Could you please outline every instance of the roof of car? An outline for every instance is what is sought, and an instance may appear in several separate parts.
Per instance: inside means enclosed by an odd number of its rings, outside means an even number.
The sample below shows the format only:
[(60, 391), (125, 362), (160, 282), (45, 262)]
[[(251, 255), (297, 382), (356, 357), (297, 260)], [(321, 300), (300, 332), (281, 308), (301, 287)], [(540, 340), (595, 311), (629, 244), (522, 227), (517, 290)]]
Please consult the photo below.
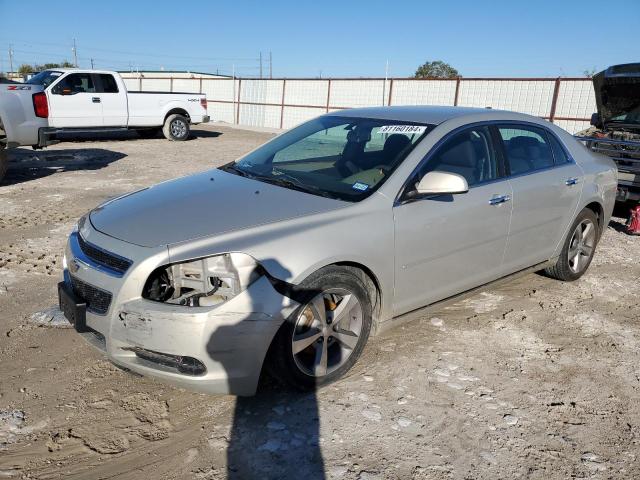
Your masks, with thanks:
[(480, 120), (479, 115), (484, 120), (499, 119), (503, 121), (507, 115), (514, 120), (522, 120), (526, 121), (535, 118), (528, 115), (513, 112), (483, 108), (458, 107), (450, 106), (386, 106), (382, 107), (374, 107), (351, 109), (336, 111), (328, 115), (383, 119), (424, 123), (437, 125), (454, 118), (466, 116), (474, 116), (476, 120)]

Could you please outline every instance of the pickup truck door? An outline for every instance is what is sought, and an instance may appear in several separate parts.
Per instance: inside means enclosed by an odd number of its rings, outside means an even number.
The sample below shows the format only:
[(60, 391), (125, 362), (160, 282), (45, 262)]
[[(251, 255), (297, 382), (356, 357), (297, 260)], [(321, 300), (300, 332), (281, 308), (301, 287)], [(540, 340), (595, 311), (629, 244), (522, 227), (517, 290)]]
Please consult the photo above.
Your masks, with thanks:
[(525, 124), (510, 124), (496, 126), (504, 147), (510, 174), (509, 179), (513, 193), (513, 213), (504, 261), (506, 273), (514, 272), (547, 260), (552, 256), (574, 216), (581, 195), (584, 177), (582, 170), (571, 158), (554, 135), (543, 128)]
[(94, 81), (93, 75), (89, 73), (70, 73), (51, 86), (48, 92), (49, 107), (49, 126), (64, 128), (99, 127), (103, 126), (102, 102)]
[(427, 156), (426, 161), (409, 183), (409, 190), (428, 172), (434, 170), (459, 174), (466, 178), (469, 185), (469, 192), (452, 195), (439, 195), (411, 200), (404, 195), (394, 208), (395, 238), (395, 283), (394, 314), (399, 315), (489, 282), (502, 276), (502, 261), (507, 240), (512, 207), (510, 182), (503, 176), (503, 168), (489, 128), (482, 126), (466, 129), (454, 134)]
[(127, 126), (128, 116), (127, 92), (123, 82), (117, 82), (116, 78), (111, 74), (93, 74), (94, 78), (98, 87), (99, 95), (102, 105), (103, 125), (106, 127), (122, 127)]

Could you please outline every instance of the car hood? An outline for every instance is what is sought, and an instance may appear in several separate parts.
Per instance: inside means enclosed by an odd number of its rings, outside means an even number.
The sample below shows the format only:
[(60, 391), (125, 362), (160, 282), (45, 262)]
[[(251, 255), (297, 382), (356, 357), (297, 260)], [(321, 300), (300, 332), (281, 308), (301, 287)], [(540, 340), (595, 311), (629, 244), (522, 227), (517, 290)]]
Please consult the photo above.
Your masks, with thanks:
[(127, 242), (146, 247), (169, 245), (198, 238), (215, 236), (224, 233), (307, 215), (325, 212), (349, 205), (349, 203), (292, 190), (239, 176), (219, 170), (214, 170), (162, 183), (141, 191), (115, 199), (100, 206), (90, 213), (90, 221), (95, 229), (105, 234)]
[(613, 119), (613, 118), (640, 107), (640, 64), (630, 64), (611, 67), (597, 74), (593, 78), (593, 83), (597, 109), (601, 120), (605, 125)]

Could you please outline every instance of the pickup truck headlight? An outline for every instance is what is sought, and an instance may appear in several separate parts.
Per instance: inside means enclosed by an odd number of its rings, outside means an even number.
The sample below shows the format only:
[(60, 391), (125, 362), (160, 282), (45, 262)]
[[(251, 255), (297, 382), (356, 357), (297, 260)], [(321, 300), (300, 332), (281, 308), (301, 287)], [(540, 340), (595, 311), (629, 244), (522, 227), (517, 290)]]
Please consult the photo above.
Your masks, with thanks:
[(203, 306), (213, 306), (227, 301), (240, 293), (261, 276), (261, 270), (258, 264), (251, 256), (240, 253), (229, 253), (160, 267), (153, 271), (147, 280), (142, 293), (143, 298), (155, 301), (192, 307)]

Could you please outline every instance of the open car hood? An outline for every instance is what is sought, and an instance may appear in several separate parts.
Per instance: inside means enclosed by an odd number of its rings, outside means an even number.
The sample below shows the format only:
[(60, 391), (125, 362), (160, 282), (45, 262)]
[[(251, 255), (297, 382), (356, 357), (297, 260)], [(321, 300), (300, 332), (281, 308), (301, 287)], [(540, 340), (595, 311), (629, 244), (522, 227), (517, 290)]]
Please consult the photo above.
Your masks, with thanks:
[[(614, 118), (618, 116), (640, 107), (640, 63), (635, 64), (629, 64), (613, 66), (597, 74), (593, 78), (593, 82), (598, 113), (604, 126)], [(637, 128), (640, 130), (640, 123)]]

